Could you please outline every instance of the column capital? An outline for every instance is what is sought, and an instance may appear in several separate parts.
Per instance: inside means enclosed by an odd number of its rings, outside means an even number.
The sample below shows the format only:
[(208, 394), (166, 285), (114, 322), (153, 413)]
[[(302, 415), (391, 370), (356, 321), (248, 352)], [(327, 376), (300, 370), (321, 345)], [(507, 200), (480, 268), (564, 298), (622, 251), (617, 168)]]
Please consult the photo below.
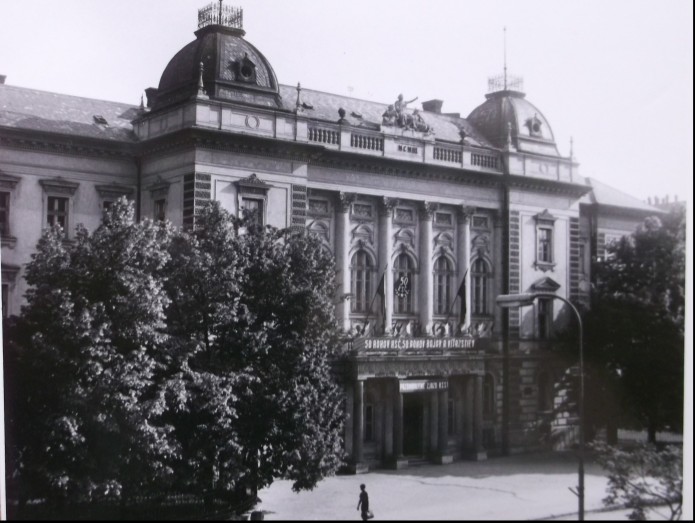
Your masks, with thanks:
[(462, 204), (457, 207), (457, 215), (459, 223), (465, 223), (469, 222), (476, 209), (475, 207)]
[(419, 207), (421, 219), (426, 220), (432, 220), (433, 216), (435, 212), (439, 207), (439, 203), (435, 202), (423, 201), (425, 202), (421, 202)]
[(394, 208), (398, 205), (399, 201), (397, 198), (387, 197), (383, 197), (381, 201), (380, 200), (379, 212), (381, 216), (385, 216), (392, 217)]
[(349, 193), (340, 191), (337, 195), (337, 200), (338, 208), (342, 213), (346, 213), (350, 210), (350, 206), (354, 201), (357, 195), (354, 193)]

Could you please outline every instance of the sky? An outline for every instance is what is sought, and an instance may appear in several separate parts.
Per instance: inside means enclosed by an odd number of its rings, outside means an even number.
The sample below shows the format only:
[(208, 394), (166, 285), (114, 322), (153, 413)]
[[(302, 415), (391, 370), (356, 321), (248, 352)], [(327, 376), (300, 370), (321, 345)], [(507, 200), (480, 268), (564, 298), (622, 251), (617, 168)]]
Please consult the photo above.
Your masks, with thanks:
[[(656, 196), (691, 200), (693, 163), (693, 8), (691, 0), (584, 0), (580, 1), (512, 0), (238, 0), (232, 4), (243, 7), (246, 36), (269, 60), (281, 83), (391, 104), (400, 93), (419, 102), (435, 98), (444, 100), (443, 112), (459, 112), (464, 117), (485, 100), (488, 77), (503, 73), (506, 29), (506, 56), (508, 73), (522, 76), (527, 97), (548, 118), (561, 154), (569, 155), (571, 138), (581, 172), (643, 200)], [(157, 86), (165, 66), (178, 50), (194, 39), (198, 9), (208, 3), (199, 0), (0, 0), (0, 74), (7, 76), (6, 84), (87, 97), (137, 104), (145, 88)]]

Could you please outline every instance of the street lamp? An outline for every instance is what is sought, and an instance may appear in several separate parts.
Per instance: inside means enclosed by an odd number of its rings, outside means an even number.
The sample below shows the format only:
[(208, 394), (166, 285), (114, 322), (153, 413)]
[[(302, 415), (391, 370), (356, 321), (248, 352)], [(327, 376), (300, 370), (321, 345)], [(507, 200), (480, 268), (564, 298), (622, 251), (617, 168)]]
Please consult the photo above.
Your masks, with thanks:
[(513, 294), (498, 295), (496, 302), (501, 308), (516, 308), (532, 304), (537, 298), (546, 299), (557, 299), (567, 304), (575, 314), (579, 325), (579, 366), (580, 384), (579, 407), (579, 425), (578, 482), (577, 491), (572, 490), (578, 498), (578, 520), (584, 521), (584, 448), (585, 444), (584, 427), (584, 373), (583, 350), (583, 326), (581, 316), (578, 310), (571, 302), (564, 298), (555, 294), (546, 292), (535, 292), (537, 293)]

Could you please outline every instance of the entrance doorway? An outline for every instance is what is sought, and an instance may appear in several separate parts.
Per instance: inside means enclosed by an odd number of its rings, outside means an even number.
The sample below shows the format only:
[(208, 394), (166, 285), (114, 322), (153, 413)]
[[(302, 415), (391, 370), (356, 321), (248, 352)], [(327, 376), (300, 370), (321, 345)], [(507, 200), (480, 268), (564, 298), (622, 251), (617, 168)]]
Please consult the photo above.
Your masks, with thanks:
[(424, 394), (412, 393), (403, 395), (403, 451), (405, 455), (418, 456), (424, 455), (423, 425), (424, 423)]

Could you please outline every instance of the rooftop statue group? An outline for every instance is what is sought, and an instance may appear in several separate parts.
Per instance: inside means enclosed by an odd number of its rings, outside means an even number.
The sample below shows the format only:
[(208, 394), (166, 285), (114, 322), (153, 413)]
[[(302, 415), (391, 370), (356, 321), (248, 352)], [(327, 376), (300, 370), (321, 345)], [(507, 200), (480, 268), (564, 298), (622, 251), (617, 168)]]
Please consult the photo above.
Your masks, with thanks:
[(382, 116), (382, 125), (391, 126), (397, 126), (406, 129), (410, 129), (428, 134), (433, 132), (431, 127), (424, 120), (420, 114), (418, 109), (415, 109), (411, 115), (406, 112), (407, 105), (417, 100), (417, 97), (409, 101), (405, 101), (403, 95), (399, 94), (397, 99), (393, 104), (389, 105), (387, 109)]

